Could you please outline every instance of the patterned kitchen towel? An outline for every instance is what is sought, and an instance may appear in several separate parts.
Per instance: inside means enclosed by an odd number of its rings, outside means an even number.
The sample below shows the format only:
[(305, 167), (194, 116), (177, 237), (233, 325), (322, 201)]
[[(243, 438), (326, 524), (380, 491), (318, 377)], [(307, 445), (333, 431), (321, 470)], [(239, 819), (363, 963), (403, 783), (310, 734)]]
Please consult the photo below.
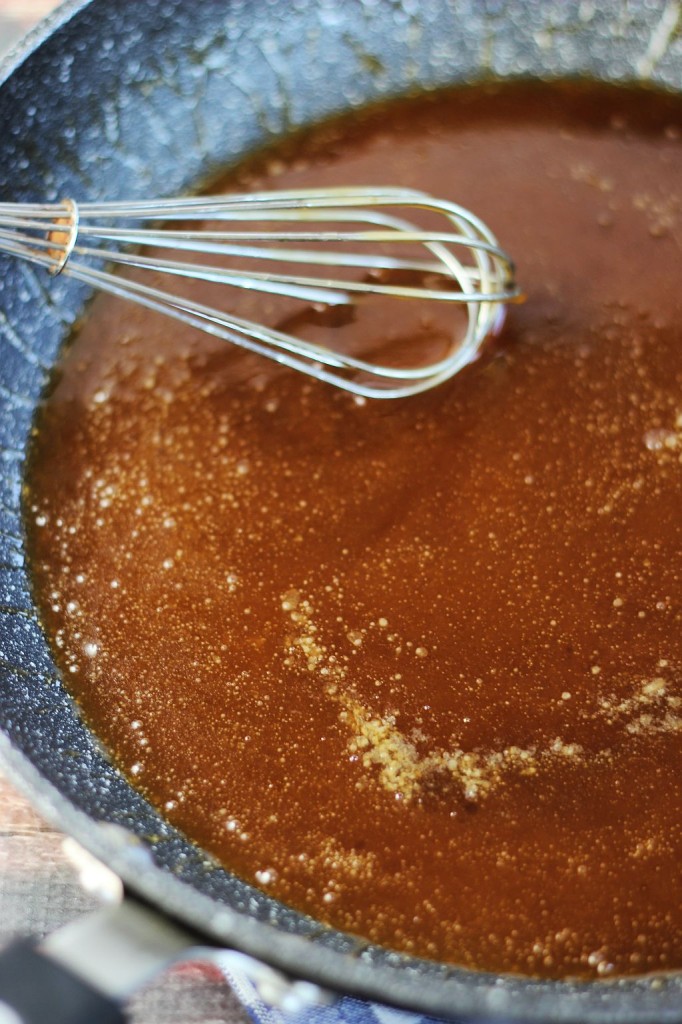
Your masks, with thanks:
[(221, 955), (217, 960), (232, 989), (257, 1024), (439, 1024), (435, 1019), (424, 1015), (403, 1011), (345, 996), (339, 998), (328, 1005), (304, 1006), (306, 991), (313, 988), (301, 983), (290, 992), (290, 999), (277, 974), (265, 968), (265, 973), (260, 973), (262, 965), (257, 965), (249, 958), (230, 952)]

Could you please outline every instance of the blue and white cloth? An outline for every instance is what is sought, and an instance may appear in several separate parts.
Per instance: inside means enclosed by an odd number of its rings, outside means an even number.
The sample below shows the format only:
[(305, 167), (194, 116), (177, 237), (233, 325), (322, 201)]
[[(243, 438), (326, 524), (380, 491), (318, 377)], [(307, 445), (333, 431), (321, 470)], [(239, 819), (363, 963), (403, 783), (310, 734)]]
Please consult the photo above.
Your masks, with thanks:
[[(268, 980), (277, 985), (277, 974), (265, 967), (265, 975), (258, 973), (263, 966), (238, 954), (226, 953), (221, 955), (218, 961), (231, 987), (256, 1024), (440, 1024), (434, 1017), (398, 1010), (378, 1004), (346, 996), (341, 997), (328, 1005), (316, 1005), (304, 1007), (292, 1000), (288, 1007), (286, 999), (265, 1000), (263, 993), (268, 991)], [(281, 1004), (273, 1006), (273, 1001)]]

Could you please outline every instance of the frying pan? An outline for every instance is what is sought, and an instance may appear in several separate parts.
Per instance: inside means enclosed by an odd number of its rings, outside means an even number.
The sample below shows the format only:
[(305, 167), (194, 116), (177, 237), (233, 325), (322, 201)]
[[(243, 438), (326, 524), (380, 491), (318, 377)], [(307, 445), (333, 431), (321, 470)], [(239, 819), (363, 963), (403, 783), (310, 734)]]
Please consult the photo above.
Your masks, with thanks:
[[(615, 82), (646, 80), (682, 92), (682, 40), (679, 5), (661, 0), (580, 2), (565, 0), (289, 0), (70, 0), (6, 61), (0, 72), (0, 193), (5, 200), (136, 198), (179, 192), (289, 129), (383, 97), (489, 77), (589, 77)], [(682, 976), (589, 983), (541, 981), (471, 972), (390, 952), (330, 929), (279, 904), (223, 870), (164, 821), (118, 772), (79, 718), (54, 665), (34, 607), (25, 557), (21, 504), (22, 479), (34, 411), (60, 347), (89, 296), (82, 286), (59, 279), (50, 284), (38, 271), (3, 257), (0, 267), (0, 553), (0, 750), (5, 770), (22, 785), (42, 815), (75, 838), (123, 879), (128, 892), (209, 943), (241, 950), (296, 978), (304, 978), (328, 989), (452, 1019), (640, 1024), (682, 1021)]]

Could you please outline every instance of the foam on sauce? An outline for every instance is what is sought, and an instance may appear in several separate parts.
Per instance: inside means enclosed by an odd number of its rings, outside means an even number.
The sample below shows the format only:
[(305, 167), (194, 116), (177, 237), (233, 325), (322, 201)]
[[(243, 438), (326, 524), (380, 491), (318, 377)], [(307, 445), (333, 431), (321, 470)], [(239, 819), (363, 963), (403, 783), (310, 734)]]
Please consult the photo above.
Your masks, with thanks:
[[(482, 214), (517, 260), (528, 303), (511, 309), (504, 335), (475, 365), (432, 393), (394, 403), (361, 402), (132, 306), (99, 297), (66, 354), (39, 419), (25, 503), (36, 591), (58, 662), (86, 717), (128, 776), (176, 824), (244, 878), (326, 922), (397, 949), (477, 968), (549, 976), (607, 977), (682, 966), (682, 664), (680, 563), (682, 443), (682, 107), (673, 96), (527, 85), (432, 96), (320, 129), (250, 163), (227, 180), (230, 188), (402, 182), (460, 202)], [(333, 328), (349, 344), (432, 339), (450, 326), (430, 312), (411, 325), (400, 303)], [(301, 314), (319, 338), (331, 329), (320, 319), (241, 295), (237, 312), (276, 322)]]

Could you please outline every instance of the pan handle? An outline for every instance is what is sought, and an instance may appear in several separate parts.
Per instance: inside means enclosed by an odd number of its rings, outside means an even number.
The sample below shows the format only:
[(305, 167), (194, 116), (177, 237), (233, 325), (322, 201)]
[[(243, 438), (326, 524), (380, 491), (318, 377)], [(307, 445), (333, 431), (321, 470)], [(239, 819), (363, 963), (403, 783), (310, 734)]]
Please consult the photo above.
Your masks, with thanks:
[(71, 921), (41, 941), (19, 940), (0, 953), (0, 1024), (123, 1024), (127, 1020), (122, 1006), (133, 992), (169, 964), (187, 954), (198, 942), (193, 932), (165, 918), (130, 894), (125, 894), (122, 901)]
[(118, 1002), (94, 988), (81, 978), (38, 950), (30, 941), (21, 941), (12, 944), (0, 954), (0, 1024), (70, 1024), (125, 1024), (126, 1018)]
[(335, 1001), (335, 996), (313, 984), (289, 977), (243, 953), (206, 946), (204, 937), (182, 924), (161, 914), (154, 908), (126, 891), (121, 902), (76, 919), (37, 943), (29, 940), (16, 942), (0, 953), (0, 1024), (123, 1024), (127, 1019), (122, 1008), (130, 995), (167, 966), (180, 959), (215, 960), (223, 969), (228, 963), (251, 980), (264, 1002), (295, 1014)]

